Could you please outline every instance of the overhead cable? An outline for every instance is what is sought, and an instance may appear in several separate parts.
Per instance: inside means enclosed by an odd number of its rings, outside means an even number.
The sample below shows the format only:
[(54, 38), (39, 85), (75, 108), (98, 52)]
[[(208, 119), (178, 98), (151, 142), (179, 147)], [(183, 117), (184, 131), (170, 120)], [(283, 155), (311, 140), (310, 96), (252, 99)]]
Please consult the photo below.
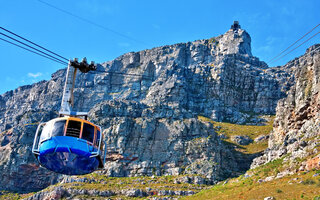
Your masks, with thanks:
[[(0, 29), (4, 30), (9, 33), (30, 43), (55, 55), (51, 55), (35, 47), (29, 45), (23, 42), (4, 33), (0, 33), (0, 35), (2, 35), (12, 40), (21, 44), (23, 45), (18, 44), (5, 39), (1, 38), (0, 39), (1, 40), (8, 43), (28, 51), (30, 52), (38, 55), (56, 62), (63, 65), (69, 65), (67, 64), (69, 63), (63, 60), (68, 60), (64, 57), (57, 54), (49, 50), (48, 49), (36, 44), (33, 42), (25, 38), (6, 29), (2, 27), (0, 27)], [(142, 77), (143, 79), (147, 79), (152, 80), (152, 77), (150, 76), (145, 75), (128, 73), (120, 72), (113, 72), (98, 70), (93, 71), (88, 73), (95, 74), (103, 74), (101, 73), (116, 74), (125, 76), (129, 76)], [(65, 59), (61, 60), (60, 58)], [(59, 56), (59, 58), (57, 57), (55, 56)]]
[[(58, 60), (56, 59), (58, 58), (53, 59), (53, 58), (43, 54), (41, 54), (33, 50), (27, 48), (18, 44), (12, 42), (8, 40), (1, 38), (0, 39), (1, 40), (8, 43), (23, 49), (28, 51), (30, 52), (38, 55), (56, 62), (63, 65), (68, 65), (68, 63), (64, 61)], [(91, 74), (107, 73), (110, 74), (117, 74), (127, 76), (132, 76), (141, 77), (145, 79), (151, 79), (151, 77), (150, 76), (135, 74), (120, 72), (111, 72), (99, 70), (95, 70), (97, 71), (88, 72)]]
[(320, 24), (318, 24), (305, 34), (292, 44), (276, 56), (269, 60), (268, 63), (269, 63), (274, 60), (280, 56), (289, 49), (297, 43), (306, 36), (319, 26), (320, 26)]
[(127, 35), (121, 33), (112, 29), (102, 25), (95, 22), (82, 17), (72, 13), (66, 10), (60, 8), (44, 1), (40, 0), (37, 0), (40, 2), (46, 5), (59, 11), (69, 15), (80, 20), (95, 26), (105, 30), (113, 33), (122, 37), (136, 42), (139, 43), (146, 45), (148, 45), (148, 44), (142, 41), (136, 39)]
[(293, 51), (302, 45), (307, 42), (318, 34), (320, 33), (320, 31), (318, 32), (317, 33), (313, 35), (302, 43), (290, 51), (284, 55), (280, 57), (272, 62), (270, 63), (273, 63), (279, 60)]
[[(150, 79), (151, 81), (152, 77), (150, 76), (139, 74), (126, 73), (122, 72), (114, 72), (106, 71), (96, 70), (94, 71), (93, 71), (87, 73), (94, 74), (104, 73), (111, 74), (116, 74), (126, 76), (130, 76), (141, 77), (145, 79)], [(96, 73), (97, 72), (99, 73)]]
[(96, 70), (93, 72), (107, 73), (115, 73), (124, 75), (137, 76), (146, 76), (148, 75), (134, 74), (130, 73), (118, 72), (112, 72), (106, 71)]
[(9, 31), (9, 30), (2, 27), (0, 27), (0, 29), (1, 29), (13, 35), (26, 41), (44, 50), (46, 50), (46, 51), (51, 53), (67, 61), (68, 61), (68, 59), (62, 56), (47, 49), (27, 39), (17, 34), (12, 32), (13, 31)]
[(51, 58), (45, 55), (39, 53), (30, 49), (24, 47), (20, 45), (14, 43), (5, 39), (1, 38), (0, 39), (1, 40), (11, 44), (23, 49), (38, 55), (46, 58), (56, 62), (63, 65), (68, 65), (68, 63), (59, 61)]
[(14, 38), (5, 34), (0, 32), (0, 34), (8, 38), (10, 38), (10, 39), (15, 41), (28, 47), (36, 51), (41, 52), (41, 53), (54, 59), (61, 62), (66, 62), (49, 54), (43, 51), (29, 45)]

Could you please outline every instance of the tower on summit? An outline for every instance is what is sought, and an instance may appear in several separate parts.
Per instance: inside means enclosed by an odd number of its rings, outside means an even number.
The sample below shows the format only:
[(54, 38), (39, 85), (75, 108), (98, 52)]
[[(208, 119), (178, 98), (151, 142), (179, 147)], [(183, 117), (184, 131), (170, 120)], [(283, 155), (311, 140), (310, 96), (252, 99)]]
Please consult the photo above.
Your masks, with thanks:
[(231, 25), (231, 29), (233, 29), (233, 31), (236, 31), (242, 27), (239, 25), (239, 21), (234, 21), (233, 25)]

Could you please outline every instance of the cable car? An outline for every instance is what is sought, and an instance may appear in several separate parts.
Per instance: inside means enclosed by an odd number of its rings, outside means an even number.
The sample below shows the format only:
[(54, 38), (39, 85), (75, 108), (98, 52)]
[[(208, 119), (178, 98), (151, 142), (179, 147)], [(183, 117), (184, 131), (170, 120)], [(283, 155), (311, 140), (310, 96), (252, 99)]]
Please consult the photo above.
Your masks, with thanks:
[[(58, 173), (72, 175), (88, 174), (98, 169), (103, 167), (103, 163), (101, 159), (102, 146), (101, 145), (102, 139), (100, 126), (95, 125), (88, 121), (83, 119), (72, 117), (60, 117), (39, 125), (37, 130), (35, 139), (40, 141), (35, 141), (33, 149), (37, 151), (37, 158), (41, 164), (41, 165), (50, 170)], [(38, 135), (41, 130), (40, 138)]]
[(44, 123), (40, 123), (36, 132), (32, 149), (33, 153), (41, 165), (42, 166), (52, 171), (63, 174), (72, 175), (76, 175), (87, 174), (103, 167), (105, 159), (102, 159), (103, 155), (103, 149), (101, 144), (103, 140), (103, 137), (101, 127), (88, 121), (87, 120), (87, 112), (78, 112), (73, 109), (73, 93), (76, 74), (78, 69), (84, 73), (96, 69), (95, 65), (92, 62), (89, 66), (85, 58), (80, 64), (76, 59), (73, 61), (69, 61), (63, 95), (61, 104), (60, 117), (56, 118)]

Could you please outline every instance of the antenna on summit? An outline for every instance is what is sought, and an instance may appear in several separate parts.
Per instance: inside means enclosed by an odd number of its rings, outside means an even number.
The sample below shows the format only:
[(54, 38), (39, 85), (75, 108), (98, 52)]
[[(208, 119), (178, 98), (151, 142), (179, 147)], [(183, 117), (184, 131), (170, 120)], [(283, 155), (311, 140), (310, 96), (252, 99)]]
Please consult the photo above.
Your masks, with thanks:
[(232, 25), (231, 24), (231, 29), (236, 33), (239, 31), (237, 30), (242, 28), (241, 27), (239, 24), (239, 21), (234, 21)]

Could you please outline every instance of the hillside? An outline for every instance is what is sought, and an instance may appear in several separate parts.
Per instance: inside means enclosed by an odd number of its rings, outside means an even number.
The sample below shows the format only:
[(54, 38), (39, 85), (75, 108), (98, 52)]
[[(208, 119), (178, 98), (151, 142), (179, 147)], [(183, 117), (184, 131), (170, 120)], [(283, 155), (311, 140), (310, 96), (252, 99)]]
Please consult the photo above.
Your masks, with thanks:
[[(65, 177), (64, 180), (57, 184), (49, 187), (35, 194), (31, 193), (27, 194), (4, 193), (3, 198), (19, 199), (23, 198), (36, 199), (48, 199), (53, 198), (57, 199), (61, 198), (84, 199), (92, 198), (97, 199), (103, 199), (107, 197), (111, 199), (142, 199), (149, 198), (172, 199), (184, 196), (193, 195), (202, 191), (200, 194), (212, 187), (210, 180), (203, 175), (193, 175), (187, 174), (183, 175), (149, 176), (125, 177), (110, 177), (102, 171), (83, 176), (77, 176)], [(219, 122), (210, 121), (216, 128), (218, 124), (222, 133), (229, 132), (227, 141), (229, 141), (230, 137), (238, 133), (231, 131), (235, 127), (247, 134), (247, 130), (254, 132), (256, 135), (251, 135), (252, 139), (259, 135), (259, 136), (264, 135), (269, 133), (272, 127), (270, 125), (273, 121), (272, 119), (265, 125), (261, 126), (245, 125), (241, 125)], [(231, 141), (227, 143), (234, 146), (229, 148), (238, 147), (234, 153), (246, 151), (247, 152), (256, 153), (265, 148), (267, 140), (254, 142), (249, 145), (241, 145), (242, 149), (235, 143)], [(208, 121), (209, 118), (199, 117), (201, 121)], [(204, 139), (198, 138), (199, 142)]]
[[(108, 161), (102, 171), (83, 177), (69, 177), (58, 175), (40, 167), (30, 151), (37, 124), (57, 117), (60, 103), (66, 69), (62, 69), (53, 74), (51, 80), (20, 87), (13, 91), (0, 95), (0, 173), (2, 177), (0, 184), (0, 190), (22, 193), (36, 192), (53, 184), (57, 184), (35, 194), (30, 194), (30, 199), (41, 199), (55, 195), (62, 197), (98, 197), (103, 195), (94, 191), (104, 192), (105, 197), (110, 196), (140, 197), (153, 196), (142, 183), (154, 183), (150, 189), (160, 192), (164, 188), (174, 188), (172, 193), (165, 191), (163, 196), (176, 196), (191, 195), (222, 181), (245, 174), (247, 170), (258, 170), (257, 166), (285, 157), (293, 160), (297, 158), (295, 150), (303, 147), (307, 153), (316, 145), (314, 140), (319, 132), (317, 128), (319, 124), (318, 93), (319, 86), (318, 59), (319, 51), (311, 52), (316, 46), (311, 47), (305, 55), (290, 62), (284, 66), (271, 68), (251, 54), (251, 37), (245, 30), (232, 28), (222, 35), (208, 39), (159, 47), (153, 49), (128, 53), (98, 66), (98, 71), (108, 71), (109, 73), (97, 73), (79, 74), (75, 91), (76, 107), (89, 112), (89, 119), (103, 128), (109, 151), (138, 158), (130, 161)], [(132, 196), (114, 189), (124, 181), (123, 187), (134, 191)], [(112, 72), (139, 74), (144, 76), (124, 76)], [(251, 175), (253, 182), (262, 179), (257, 177)], [(181, 178), (186, 185), (179, 185)], [(274, 119), (273, 130), (269, 136)], [(176, 191), (184, 191), (181, 195)], [(241, 177), (232, 180), (241, 180)]]
[(268, 142), (268, 146), (263, 155), (255, 159), (251, 165), (251, 169), (247, 171), (245, 175), (218, 184), (211, 189), (202, 191), (198, 194), (186, 199), (262, 199), (268, 197), (272, 199), (320, 199), (320, 181), (319, 177), (320, 169), (319, 157), (320, 127), (320, 103), (319, 99), (320, 79), (320, 52), (315, 50), (319, 47), (319, 43), (307, 49), (306, 54), (286, 64), (296, 66), (295, 79), (295, 83), (288, 92), (288, 96), (278, 102), (276, 116), (272, 131)]

